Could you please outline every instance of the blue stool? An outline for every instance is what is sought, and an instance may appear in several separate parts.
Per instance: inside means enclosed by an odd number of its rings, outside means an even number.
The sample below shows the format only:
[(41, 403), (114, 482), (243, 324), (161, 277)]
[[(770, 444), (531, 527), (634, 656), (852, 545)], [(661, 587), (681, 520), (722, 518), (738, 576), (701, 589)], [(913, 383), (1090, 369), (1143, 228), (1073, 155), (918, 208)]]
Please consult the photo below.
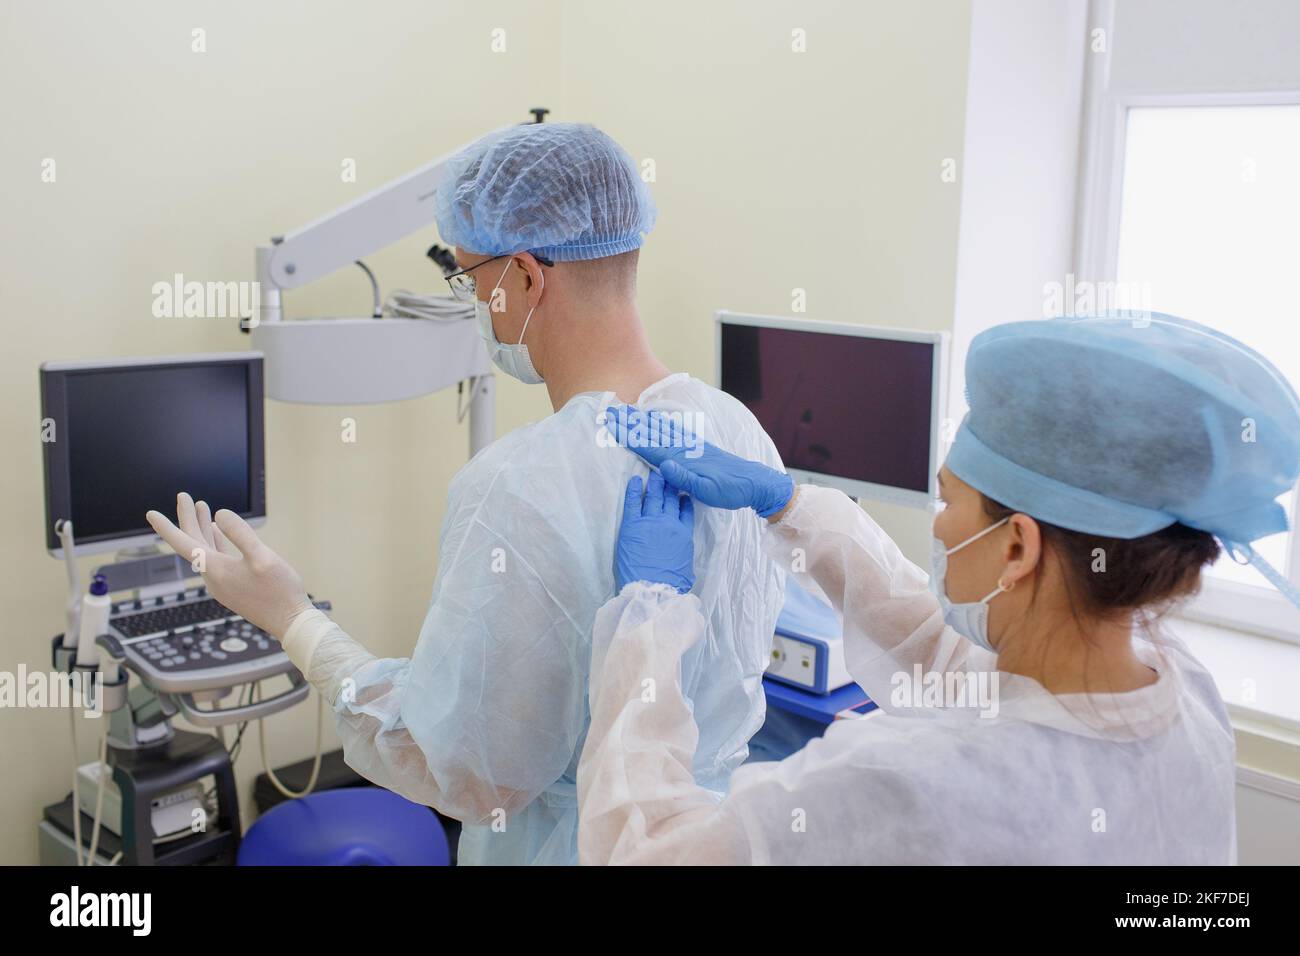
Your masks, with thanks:
[(448, 866), (450, 850), (440, 822), (430, 808), (415, 804), (388, 790), (372, 787), (356, 787), (323, 791), (279, 804), (258, 819), (243, 836), (238, 853), (238, 866), (354, 866), (377, 865), (414, 866)]

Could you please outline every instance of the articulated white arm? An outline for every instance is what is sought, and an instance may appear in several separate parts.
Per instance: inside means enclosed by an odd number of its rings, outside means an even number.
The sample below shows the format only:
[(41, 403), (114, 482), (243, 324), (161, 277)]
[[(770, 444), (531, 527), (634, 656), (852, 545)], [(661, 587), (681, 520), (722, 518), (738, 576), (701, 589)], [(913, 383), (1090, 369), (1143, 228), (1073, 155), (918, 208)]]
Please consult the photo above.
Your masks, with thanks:
[(282, 290), (302, 286), (375, 252), (433, 222), (433, 199), (441, 167), (453, 153), (437, 159), (347, 204), (284, 236), (281, 241), (258, 250), (258, 278), (265, 290)]

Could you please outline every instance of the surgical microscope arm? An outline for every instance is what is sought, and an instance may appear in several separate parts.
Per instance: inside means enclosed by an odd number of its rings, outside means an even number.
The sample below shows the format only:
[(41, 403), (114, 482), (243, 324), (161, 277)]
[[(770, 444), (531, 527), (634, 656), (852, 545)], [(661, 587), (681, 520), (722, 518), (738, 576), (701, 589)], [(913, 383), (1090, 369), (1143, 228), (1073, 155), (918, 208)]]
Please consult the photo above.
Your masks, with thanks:
[(405, 400), (469, 382), (469, 441), (471, 457), (494, 438), (494, 393), (491, 366), (468, 308), (463, 320), (396, 317), (350, 316), (286, 320), (282, 292), (305, 286), (434, 223), (434, 198), (445, 162), (455, 153), (440, 157), (295, 230), (256, 248), (257, 291), (252, 298), (254, 312), (243, 324), (264, 359), (266, 393), (269, 398), (298, 403), (351, 405)]
[(261, 322), (274, 322), (283, 319), (280, 295), (281, 291), (300, 287), (347, 266), (434, 222), (433, 201), (439, 176), (450, 154), (434, 160), (391, 182), (283, 236), (273, 238), (271, 244), (257, 247), (257, 276), (260, 287)]

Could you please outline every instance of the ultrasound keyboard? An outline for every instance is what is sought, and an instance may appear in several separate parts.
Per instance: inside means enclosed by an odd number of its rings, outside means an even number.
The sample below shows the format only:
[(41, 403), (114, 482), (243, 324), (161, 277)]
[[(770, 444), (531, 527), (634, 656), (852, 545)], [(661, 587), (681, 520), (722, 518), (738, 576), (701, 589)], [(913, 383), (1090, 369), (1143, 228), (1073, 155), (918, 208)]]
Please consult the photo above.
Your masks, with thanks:
[[(130, 667), (155, 689), (172, 694), (222, 688), (274, 676), (294, 669), (276, 639), (207, 595), (206, 588), (199, 587), (163, 597), (114, 603), (109, 627), (124, 647)], [(316, 606), (328, 610), (328, 602), (317, 602)]]
[(151, 602), (124, 602), (131, 610), (123, 609), (113, 620), (113, 625), (123, 637), (128, 638), (165, 633), (175, 629), (189, 626), (204, 625), (239, 617), (211, 597), (186, 603), (163, 604), (152, 610), (134, 611), (135, 605), (143, 603), (149, 607)]

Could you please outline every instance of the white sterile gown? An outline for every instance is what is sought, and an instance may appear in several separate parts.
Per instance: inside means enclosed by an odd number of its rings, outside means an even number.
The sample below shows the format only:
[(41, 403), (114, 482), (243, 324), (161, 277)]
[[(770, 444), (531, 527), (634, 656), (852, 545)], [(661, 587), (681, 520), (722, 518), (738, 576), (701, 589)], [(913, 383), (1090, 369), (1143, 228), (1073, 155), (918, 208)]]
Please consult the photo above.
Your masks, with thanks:
[[(996, 671), (996, 658), (946, 626), (927, 579), (859, 506), (835, 490), (803, 486), (788, 515), (765, 531), (765, 548), (784, 567), (798, 550), (811, 577), (843, 615), (846, 658), (850, 672), (886, 714), (832, 723), (824, 735), (781, 762), (748, 764), (737, 770), (722, 801), (694, 784), (690, 762), (698, 737), (689, 704), (672, 691), (678, 664), (707, 630), (697, 599), (661, 585), (631, 584), (600, 611), (593, 640), (591, 727), (578, 773), (581, 814), (580, 853), (583, 863), (966, 864), (1234, 864), (1234, 740), (1223, 703), (1210, 676), (1174, 637), (1162, 633), (1155, 644), (1135, 634), (1135, 651), (1159, 676), (1153, 684), (1130, 693), (1053, 695), (1034, 680)], [(998, 676), (996, 707), (899, 706), (892, 698), (918, 663), (926, 673)], [(637, 690), (648, 677), (660, 687), (654, 703), (642, 700)]]
[[(348, 764), (368, 779), (465, 822), (458, 853), (460, 863), (577, 863), (577, 767), (588, 724), (588, 676), (595, 614), (614, 593), (613, 558), (626, 483), (649, 469), (635, 454), (616, 445), (598, 422), (612, 394), (579, 394), (553, 415), (502, 437), (473, 458), (451, 482), (431, 603), (411, 659), (377, 659), (333, 624), (312, 656), (307, 675), (334, 706)], [(765, 716), (761, 682), (783, 596), (784, 574), (761, 550), (762, 521), (753, 514), (700, 509), (696, 530), (696, 597), (703, 639), (683, 655), (680, 690), (701, 729), (688, 774), (701, 787), (722, 792)], [(641, 408), (686, 413), (690, 431), (734, 453), (781, 468), (774, 446), (746, 408), (733, 398), (684, 374), (674, 374), (650, 386), (635, 403)]]

